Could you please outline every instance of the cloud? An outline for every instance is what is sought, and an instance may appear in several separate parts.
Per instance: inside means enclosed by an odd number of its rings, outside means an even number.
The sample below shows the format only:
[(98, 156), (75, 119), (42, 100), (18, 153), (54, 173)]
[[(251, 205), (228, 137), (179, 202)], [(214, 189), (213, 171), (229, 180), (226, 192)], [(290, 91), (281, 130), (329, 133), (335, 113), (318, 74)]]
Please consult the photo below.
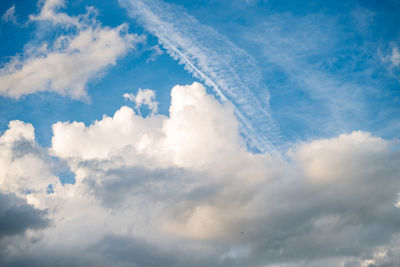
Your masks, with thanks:
[[(224, 36), (216, 32), (212, 27), (204, 25), (190, 15), (181, 7), (161, 1), (138, 1), (120, 0), (121, 5), (127, 9), (128, 13), (140, 23), (147, 30), (158, 38), (159, 42), (171, 57), (183, 64), (187, 70), (213, 88), (219, 97), (224, 101), (228, 100), (233, 103), (240, 121), (243, 125), (242, 130), (251, 145), (261, 151), (275, 151), (278, 138), (277, 129), (270, 113), (268, 91), (261, 84), (261, 73), (254, 59), (243, 50), (238, 47)], [(256, 93), (262, 92), (266, 95), (261, 99)]]
[(3, 15), (1, 19), (4, 22), (11, 22), (15, 24), (17, 24), (17, 22), (15, 14), (15, 4), (13, 4)]
[[(18, 121), (10, 122), (10, 128), (1, 137), (0, 161), (13, 168), (2, 168), (0, 191), (18, 194), (42, 210), (46, 209), (52, 222), (51, 227), (33, 230), (36, 242), (28, 242), (29, 237), (17, 237), (4, 241), (10, 251), (0, 261), (4, 266), (51, 266), (59, 262), (61, 266), (160, 266), (322, 266), (396, 265), (400, 254), (398, 194), (400, 186), (399, 167), (400, 154), (393, 142), (358, 131), (329, 138), (300, 143), (291, 147), (285, 159), (273, 154), (254, 154), (248, 151), (240, 135), (232, 104), (219, 102), (198, 83), (186, 86), (175, 86), (172, 90), (169, 116), (154, 114), (143, 118), (128, 107), (122, 107), (111, 117), (106, 116), (88, 126), (78, 122), (59, 122), (53, 125), (52, 145), (48, 152), (35, 144), (32, 126)], [(58, 184), (56, 175), (52, 175), (47, 153), (67, 163), (76, 176), (75, 184)], [(29, 155), (37, 160), (34, 165), (23, 164), (22, 159)], [(53, 192), (47, 195), (44, 190), (49, 183), (53, 184)], [(22, 193), (25, 187), (34, 193)], [(22, 141), (31, 145), (20, 147)]]
[(14, 235), (24, 233), (28, 229), (32, 229), (43, 228), (47, 226), (48, 222), (46, 218), (46, 213), (40, 210), (38, 210), (29, 205), (22, 199), (15, 196), (15, 194), (6, 194), (0, 193), (0, 240), (5, 236)]
[(95, 14), (93, 9), (89, 8), (87, 14), (74, 17), (58, 11), (64, 5), (64, 1), (44, 1), (40, 14), (30, 16), (30, 20), (41, 24), (50, 23), (50, 27), (63, 27), (69, 29), (65, 34), (58, 36), (52, 44), (45, 42), (25, 50), (23, 56), (15, 56), (0, 69), (0, 94), (10, 97), (18, 98), (23, 95), (46, 91), (51, 91), (78, 99), (86, 96), (86, 87), (89, 82), (100, 75), (108, 66), (115, 65), (117, 60), (133, 49), (135, 44), (142, 40), (139, 36), (128, 33), (128, 26), (124, 24), (114, 28), (104, 27), (94, 18)]
[(49, 197), (48, 192), (49, 186), (55, 188), (61, 185), (59, 179), (53, 173), (53, 168), (51, 160), (46, 150), (37, 145), (35, 139), (33, 126), (20, 121), (11, 121), (8, 128), (0, 138), (0, 185), (1, 191), (7, 194), (15, 194), (19, 197), (27, 200), (27, 202), (37, 208), (42, 208), (42, 202)]
[(400, 65), (400, 54), (398, 50), (398, 47), (393, 47), (392, 50), (392, 55), (390, 56), (390, 60), (393, 65), (396, 66), (396, 67)]
[[(106, 159), (120, 153), (133, 153), (131, 161), (139, 160), (138, 156), (151, 159), (163, 166), (172, 162), (178, 166), (198, 166), (209, 161), (211, 156), (217, 158), (219, 152), (224, 153), (236, 149), (243, 149), (243, 145), (238, 134), (238, 124), (232, 112), (233, 108), (229, 103), (219, 104), (217, 100), (206, 93), (205, 87), (198, 83), (194, 83), (190, 86), (175, 86), (171, 92), (170, 118), (157, 114), (144, 119), (136, 114), (131, 108), (125, 106), (116, 112), (113, 117), (105, 117), (87, 128), (83, 123), (74, 122), (70, 123), (59, 122), (53, 125), (52, 149), (55, 155), (64, 158), (76, 157), (84, 160), (101, 159)], [(79, 145), (69, 145), (79, 140)]]
[[(281, 92), (276, 94), (275, 102), (286, 104), (278, 106), (274, 111), (277, 120), (281, 116), (280, 121), (287, 124), (289, 129), (296, 125), (308, 135), (319, 136), (326, 136), (330, 134), (337, 134), (371, 124), (372, 120), (364, 120), (367, 116), (368, 104), (365, 100), (377, 81), (371, 79), (370, 74), (376, 66), (376, 62), (372, 60), (366, 60), (359, 55), (371, 54), (375, 53), (376, 47), (369, 47), (370, 43), (365, 42), (354, 51), (353, 40), (354, 36), (349, 34), (343, 24), (338, 22), (338, 18), (325, 13), (295, 14), (285, 12), (270, 15), (264, 18), (250, 30), (242, 32), (242, 36), (246, 36), (248, 41), (258, 47), (260, 62), (264, 63), (265, 77), (271, 77), (270, 87)], [(367, 28), (370, 22), (367, 18), (359, 15), (361, 8), (351, 13), (350, 19), (353, 31), (355, 27)], [(275, 77), (277, 73), (282, 76), (284, 81), (276, 81)], [(357, 20), (365, 19), (367, 24), (363, 26)], [(355, 59), (349, 61), (345, 60), (347, 56)], [(354, 66), (363, 66), (361, 71)], [(369, 11), (362, 9), (365, 16)]]
[[(30, 20), (35, 21), (50, 21), (55, 24), (66, 25), (72, 25), (80, 28), (83, 26), (79, 20), (79, 17), (74, 17), (67, 14), (63, 12), (59, 12), (59, 8), (60, 9), (65, 7), (65, 0), (45, 0), (41, 2), (42, 5), (40, 13), (37, 15), (30, 15)], [(94, 10), (90, 7), (91, 11)]]
[(158, 44), (153, 46), (148, 49), (150, 51), (150, 55), (148, 59), (146, 59), (146, 63), (153, 62), (158, 58), (156, 57), (158, 57), (164, 53), (163, 51)]
[(136, 95), (135, 95), (131, 93), (127, 93), (123, 94), (123, 96), (126, 100), (130, 100), (131, 101), (135, 104), (135, 108), (139, 114), (140, 116), (140, 109), (142, 105), (147, 106), (150, 110), (152, 114), (157, 113), (158, 107), (158, 102), (155, 101), (155, 92), (149, 89), (139, 89)]

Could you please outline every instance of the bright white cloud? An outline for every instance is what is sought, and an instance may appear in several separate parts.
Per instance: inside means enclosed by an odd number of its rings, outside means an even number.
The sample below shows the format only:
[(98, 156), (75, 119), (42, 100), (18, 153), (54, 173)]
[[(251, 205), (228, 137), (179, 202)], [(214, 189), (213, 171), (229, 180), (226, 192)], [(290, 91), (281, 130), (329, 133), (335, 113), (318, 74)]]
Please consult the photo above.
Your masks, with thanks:
[[(391, 142), (363, 132), (355, 132), (332, 138), (298, 144), (291, 149), (286, 160), (274, 155), (249, 153), (240, 136), (232, 104), (222, 104), (207, 93), (201, 84), (195, 83), (188, 86), (175, 86), (171, 91), (170, 116), (154, 115), (143, 118), (128, 107), (123, 107), (111, 117), (106, 116), (88, 126), (77, 122), (59, 122), (54, 125), (51, 154), (67, 162), (76, 176), (76, 184), (60, 186), (49, 170), (45, 151), (35, 144), (32, 125), (16, 121), (10, 123), (10, 128), (0, 138), (1, 152), (0, 191), (21, 193), (21, 187), (35, 191), (36, 207), (47, 210), (52, 225), (44, 229), (32, 230), (24, 236), (10, 237), (2, 242), (8, 249), (3, 259), (11, 265), (29, 261), (43, 266), (43, 258), (50, 265), (60, 262), (59, 258), (68, 258), (63, 264), (67, 266), (212, 266), (339, 266), (349, 264), (360, 267), (364, 263), (395, 263), (400, 249), (398, 237), (400, 221), (397, 207), (400, 184), (399, 152), (391, 146)], [(45, 195), (43, 191), (48, 182), (54, 184), (54, 193)], [(21, 143), (28, 143), (37, 150), (23, 150)], [(27, 156), (35, 158), (35, 164), (28, 164), (22, 159)], [(35, 242), (26, 242), (35, 236)]]
[(31, 16), (31, 20), (40, 23), (48, 22), (73, 29), (74, 34), (67, 34), (58, 37), (53, 44), (43, 42), (40, 46), (27, 49), (23, 57), (15, 56), (0, 71), (0, 94), (17, 98), (22, 95), (45, 91), (51, 91), (77, 98), (86, 97), (86, 87), (89, 81), (98, 76), (108, 66), (115, 65), (118, 58), (123, 56), (134, 47), (135, 43), (142, 40), (136, 35), (128, 33), (127, 25), (123, 24), (115, 28), (103, 27), (93, 17), (93, 10), (89, 9), (87, 14), (75, 17), (57, 11), (64, 5), (64, 1), (44, 1), (40, 14), (36, 16)]
[(50, 184), (55, 187), (60, 185), (59, 179), (52, 174), (52, 169), (49, 158), (45, 156), (45, 151), (36, 144), (34, 134), (33, 125), (24, 123), (20, 121), (10, 121), (9, 128), (0, 138), (0, 188), (2, 192), (9, 193), (13, 193), (20, 197), (26, 197), (29, 203), (41, 208), (41, 199), (46, 196), (47, 189)]
[[(52, 141), (54, 154), (62, 158), (96, 159), (106, 159), (124, 153), (133, 153), (138, 155), (124, 158), (126, 160), (137, 161), (139, 155), (144, 159), (149, 158), (158, 166), (176, 164), (172, 166), (196, 166), (209, 162), (210, 158), (219, 156), (223, 153), (237, 149), (243, 149), (244, 144), (240, 140), (238, 133), (238, 125), (232, 111), (232, 106), (227, 103), (222, 105), (215, 99), (207, 94), (203, 85), (195, 83), (190, 86), (175, 86), (172, 90), (171, 95), (170, 118), (160, 115), (151, 116), (145, 119), (138, 115), (129, 107), (123, 107), (111, 117), (105, 117), (101, 120), (88, 127), (79, 122), (67, 123), (59, 122), (53, 126), (54, 135)], [(78, 141), (80, 144), (70, 145)], [(137, 94), (134, 99), (141, 95)]]
[(158, 107), (158, 103), (155, 99), (155, 93), (153, 90), (147, 89), (139, 89), (136, 95), (135, 95), (131, 93), (126, 93), (122, 96), (127, 100), (131, 101), (135, 104), (135, 108), (138, 112), (140, 116), (140, 110), (143, 105), (148, 107), (150, 110), (152, 114), (157, 113)]

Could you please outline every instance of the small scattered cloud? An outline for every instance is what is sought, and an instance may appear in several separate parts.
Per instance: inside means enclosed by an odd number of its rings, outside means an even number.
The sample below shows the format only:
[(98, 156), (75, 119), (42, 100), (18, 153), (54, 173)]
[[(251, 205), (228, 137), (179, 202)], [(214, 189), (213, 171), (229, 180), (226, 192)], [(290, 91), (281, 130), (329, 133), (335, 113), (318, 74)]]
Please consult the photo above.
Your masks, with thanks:
[(252, 5), (256, 4), (261, 0), (245, 0), (246, 3), (250, 5)]
[(14, 24), (18, 24), (17, 21), (17, 19), (15, 13), (15, 4), (13, 4), (3, 15), (1, 19), (4, 22), (10, 22)]
[(390, 63), (391, 61), (392, 65), (396, 67), (400, 65), (400, 57), (399, 48), (397, 47), (393, 47), (392, 49), (392, 53), (389, 58), (390, 58)]
[(123, 94), (124, 99), (129, 100), (135, 104), (135, 108), (139, 115), (142, 114), (140, 110), (142, 106), (147, 106), (148, 108), (151, 112), (151, 114), (153, 114), (157, 113), (158, 109), (158, 102), (154, 100), (156, 95), (154, 91), (149, 89), (138, 89), (138, 91), (136, 95), (131, 93), (127, 93)]
[(155, 45), (149, 48), (150, 52), (150, 56), (146, 59), (146, 63), (153, 62), (158, 58), (156, 57), (158, 57), (164, 53), (163, 50), (162, 51), (160, 47), (157, 43), (157, 45)]

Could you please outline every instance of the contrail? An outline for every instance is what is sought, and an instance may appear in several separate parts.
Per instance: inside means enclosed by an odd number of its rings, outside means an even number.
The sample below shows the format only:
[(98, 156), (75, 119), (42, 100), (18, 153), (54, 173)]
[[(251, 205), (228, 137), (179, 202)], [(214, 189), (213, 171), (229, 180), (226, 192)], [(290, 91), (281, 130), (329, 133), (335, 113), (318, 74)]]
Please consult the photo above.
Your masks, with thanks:
[(261, 152), (276, 152), (275, 144), (278, 138), (276, 127), (269, 110), (268, 95), (264, 101), (260, 101), (252, 91), (266, 91), (261, 86), (261, 73), (256, 64), (254, 59), (243, 50), (239, 48), (228, 39), (217, 32), (210, 26), (204, 25), (186, 12), (183, 8), (157, 0), (119, 0), (120, 4), (127, 10), (129, 15), (134, 18), (147, 30), (158, 38), (160, 44), (166, 49), (167, 53), (181, 64), (194, 76), (202, 80), (218, 94), (222, 101), (231, 101), (235, 107), (235, 112), (242, 125), (241, 130), (250, 146), (256, 148)]

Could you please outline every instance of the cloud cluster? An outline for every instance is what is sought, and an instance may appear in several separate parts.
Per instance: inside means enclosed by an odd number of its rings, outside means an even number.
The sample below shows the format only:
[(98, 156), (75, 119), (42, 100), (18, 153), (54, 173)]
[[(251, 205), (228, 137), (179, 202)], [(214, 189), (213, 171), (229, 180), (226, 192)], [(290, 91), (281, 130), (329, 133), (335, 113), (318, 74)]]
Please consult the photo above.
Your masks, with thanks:
[[(201, 84), (196, 83), (187, 86), (175, 86), (172, 90), (169, 116), (153, 114), (144, 118), (128, 107), (122, 107), (111, 117), (106, 116), (88, 126), (78, 122), (59, 122), (53, 125), (52, 145), (47, 152), (35, 144), (32, 125), (17, 121), (11, 122), (9, 129), (1, 137), (0, 192), (16, 194), (47, 214), (51, 223), (45, 228), (40, 228), (21, 235), (10, 237), (1, 244), (10, 251), (0, 261), (5, 266), (77, 266), (375, 266), (395, 266), (399, 264), (400, 218), (397, 206), (400, 181), (399, 152), (391, 142), (359, 131), (331, 138), (297, 144), (288, 151), (286, 159), (275, 155), (250, 153), (240, 135), (232, 104), (222, 104), (209, 94)], [(52, 172), (50, 155), (66, 162), (77, 177), (75, 184), (60, 184)], [(35, 159), (35, 164), (23, 165), (24, 157)], [(52, 183), (52, 191), (45, 190)]]
[(24, 52), (22, 56), (16, 55), (0, 69), (0, 94), (10, 97), (18, 98), (23, 95), (44, 91), (50, 91), (76, 98), (86, 97), (86, 87), (89, 81), (96, 77), (109, 66), (116, 64), (116, 60), (134, 48), (134, 45), (143, 39), (135, 34), (128, 33), (128, 28), (126, 23), (114, 28), (101, 26), (95, 18), (95, 10), (89, 7), (87, 13), (79, 16), (71, 16), (58, 10), (64, 6), (63, 0), (48, 0), (44, 1), (39, 14), (30, 16), (30, 21), (49, 27), (61, 28), (65, 30), (64, 34), (56, 38), (52, 43), (46, 42), (35, 44)]

